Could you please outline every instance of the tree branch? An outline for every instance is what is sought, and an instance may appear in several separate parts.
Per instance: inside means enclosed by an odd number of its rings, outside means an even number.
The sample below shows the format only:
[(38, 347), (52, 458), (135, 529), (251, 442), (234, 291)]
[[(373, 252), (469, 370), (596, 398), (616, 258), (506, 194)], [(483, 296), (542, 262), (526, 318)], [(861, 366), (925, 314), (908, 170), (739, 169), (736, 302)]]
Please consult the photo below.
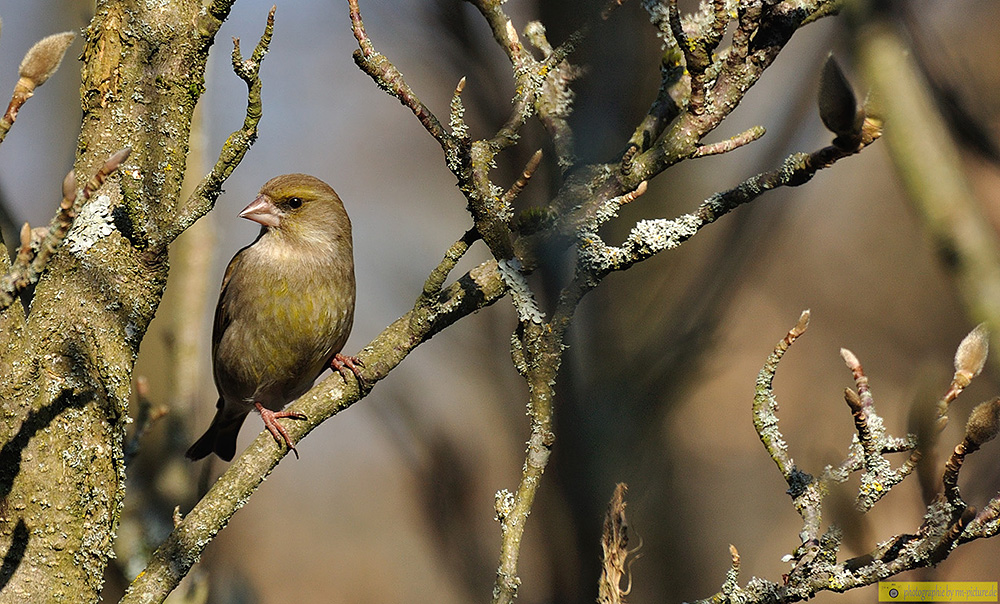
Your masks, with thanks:
[(579, 252), (596, 275), (602, 275), (625, 269), (666, 249), (673, 249), (691, 237), (702, 228), (738, 207), (755, 199), (766, 192), (782, 186), (798, 186), (810, 180), (818, 170), (832, 166), (836, 161), (854, 154), (873, 142), (881, 135), (880, 124), (874, 120), (867, 120), (864, 141), (857, 149), (846, 150), (835, 145), (828, 146), (809, 154), (801, 153), (790, 155), (780, 168), (753, 176), (730, 190), (713, 195), (700, 204), (696, 211), (671, 220), (663, 219), (643, 220), (636, 225), (620, 247), (608, 246), (594, 231), (602, 221), (600, 217), (617, 210), (618, 198), (603, 202), (594, 216), (579, 244)]
[[(289, 451), (285, 448), (276, 446), (271, 435), (264, 430), (232, 464), (200, 502), (188, 513), (154, 554), (147, 567), (133, 582), (121, 603), (126, 604), (161, 602), (188, 572), (212, 538), (225, 527), (232, 515), (243, 506), (259, 485)], [(364, 363), (363, 375), (367, 389), (381, 380), (416, 347), (456, 321), (495, 302), (503, 296), (505, 290), (495, 262), (488, 262), (478, 266), (436, 295), (421, 294), (412, 310), (389, 326), (357, 355)], [(305, 414), (308, 419), (291, 424), (286, 428), (296, 443), (323, 422), (363, 398), (368, 393), (346, 383), (340, 375), (334, 372), (290, 406), (288, 410)], [(464, 239), (449, 250), (429, 281), (436, 282), (449, 272), (466, 246)]]
[[(125, 495), (124, 440), (134, 364), (139, 347), (162, 296), (168, 268), (164, 235), (176, 222), (181, 183), (185, 169), (192, 113), (204, 86), (204, 70), (209, 48), (227, 10), (221, 1), (211, 14), (202, 0), (172, 0), (169, 6), (124, 0), (99, 0), (84, 37), (80, 99), (83, 112), (73, 171), (82, 177), (109, 172), (106, 163), (115, 150), (132, 147), (127, 166), (95, 195), (69, 228), (70, 220), (97, 184), (85, 188), (74, 203), (65, 203), (34, 260), (49, 259), (37, 282), (30, 311), (19, 330), (4, 330), (0, 374), (0, 397), (4, 402), (5, 421), (0, 424), (0, 496), (7, 504), (6, 522), (0, 523), (0, 550), (5, 551), (4, 592), (26, 602), (58, 598), (68, 602), (95, 602), (99, 597)], [(26, 73), (37, 82), (48, 69), (29, 60)], [(19, 309), (10, 308), (4, 314), (6, 324)], [(59, 531), (42, 531), (37, 527), (59, 527)], [(72, 200), (73, 183), (64, 197)]]
[[(860, 69), (872, 89), (872, 102), (892, 134), (888, 138), (890, 156), (927, 233), (934, 242), (942, 263), (955, 277), (958, 291), (973, 322), (986, 322), (993, 336), (993, 346), (1000, 348), (1000, 239), (985, 218), (962, 167), (958, 150), (941, 115), (936, 109), (912, 57), (912, 53), (895, 27), (883, 15), (870, 12), (869, 2), (858, 2), (861, 11), (851, 13)], [(999, 354), (994, 360), (994, 367), (1000, 366)]]
[[(899, 573), (936, 564), (945, 558), (959, 543), (994, 534), (1000, 529), (996, 522), (1000, 495), (994, 497), (979, 515), (961, 499), (957, 486), (958, 474), (965, 456), (974, 452), (1000, 432), (1000, 398), (985, 402), (975, 408), (969, 418), (964, 439), (956, 448), (944, 471), (945, 493), (928, 505), (923, 522), (913, 534), (900, 534), (883, 541), (867, 554), (838, 564), (841, 530), (833, 525), (821, 536), (819, 530), (829, 483), (846, 481), (852, 472), (862, 471), (856, 506), (860, 513), (868, 512), (880, 498), (909, 474), (909, 460), (897, 471), (892, 471), (884, 455), (891, 452), (913, 450), (917, 443), (912, 434), (901, 440), (888, 436), (882, 418), (877, 415), (866, 377), (856, 356), (843, 349), (842, 354), (855, 379), (858, 393), (848, 390), (847, 398), (858, 432), (850, 447), (848, 459), (837, 468), (827, 467), (819, 480), (798, 469), (788, 454), (786, 442), (778, 427), (773, 386), (774, 374), (787, 349), (808, 327), (809, 313), (804, 311), (797, 324), (776, 346), (758, 376), (754, 406), (755, 426), (762, 442), (789, 486), (788, 493), (803, 521), (800, 546), (786, 558), (794, 565), (779, 583), (754, 578), (742, 589), (736, 581), (737, 563), (718, 594), (699, 602), (707, 604), (734, 601), (750, 604), (788, 603), (809, 599), (821, 591), (843, 591), (872, 584)], [(958, 349), (963, 371), (971, 367), (965, 360), (970, 346), (975, 349), (984, 336), (973, 331)], [(985, 359), (981, 349), (971, 353), (974, 366)]]
[(222, 191), (222, 186), (241, 161), (256, 139), (258, 126), (262, 116), (260, 67), (272, 39), (276, 6), (272, 6), (268, 14), (265, 29), (250, 58), (246, 61), (242, 58), (238, 38), (233, 38), (232, 64), (234, 72), (247, 84), (248, 92), (246, 114), (242, 128), (231, 133), (227, 139), (213, 168), (201, 181), (181, 208), (175, 221), (164, 234), (163, 246), (171, 242), (198, 219), (208, 213), (213, 207)]
[[(552, 427), (554, 388), (565, 346), (564, 336), (581, 298), (613, 270), (622, 270), (660, 251), (677, 245), (720, 216), (778, 186), (794, 186), (806, 182), (818, 170), (860, 150), (879, 136), (878, 123), (871, 121), (864, 143), (851, 148), (835, 145), (813, 153), (793, 155), (780, 170), (758, 175), (734, 190), (711, 197), (695, 213), (655, 228), (654, 221), (642, 221), (622, 248), (608, 248), (596, 234), (596, 229), (646, 190), (646, 180), (682, 158), (728, 151), (761, 135), (757, 128), (735, 139), (700, 148), (696, 144), (734, 108), (806, 16), (823, 2), (795, 12), (785, 6), (770, 7), (766, 24), (774, 29), (760, 38), (768, 40), (726, 74), (714, 74), (725, 85), (715, 84), (709, 96), (707, 72), (711, 49), (717, 45), (728, 19), (722, 3), (712, 4), (713, 17), (699, 35), (697, 48), (687, 48), (688, 69), (698, 71), (686, 110), (668, 131), (664, 122), (678, 111), (671, 95), (677, 90), (673, 72), (665, 69), (662, 90), (646, 123), (640, 126), (618, 166), (582, 166), (572, 174), (529, 232), (512, 232), (511, 197), (488, 176), (498, 153), (516, 142), (519, 130), (535, 111), (558, 142), (557, 159), (564, 171), (571, 159), (571, 133), (563, 117), (568, 114), (570, 73), (563, 61), (583, 34), (579, 32), (558, 48), (552, 50), (540, 25), (530, 25), (525, 33), (546, 58), (538, 62), (523, 48), (513, 23), (496, 0), (473, 1), (490, 26), (493, 36), (511, 61), (516, 91), (510, 118), (490, 139), (469, 142), (461, 102), (462, 80), (456, 88), (450, 108), (451, 135), (417, 98), (389, 61), (375, 50), (363, 27), (356, 0), (349, 0), (355, 35), (360, 45), (355, 61), (380, 85), (409, 108), (444, 149), (447, 162), (467, 199), (475, 227), (498, 262), (499, 273), (518, 313), (519, 324), (512, 340), (513, 363), (528, 384), (531, 428), (522, 476), (514, 494), (504, 489), (497, 493), (496, 513), (501, 525), (501, 551), (493, 598), (496, 603), (512, 603), (518, 588), (517, 566), (523, 532), (555, 439)], [(532, 243), (560, 235), (578, 241), (578, 264), (575, 273), (563, 289), (551, 317), (547, 322), (525, 278), (533, 266)], [(674, 5), (672, 34), (685, 39)], [(677, 236), (663, 236), (666, 228), (676, 229)], [(509, 190), (516, 192), (522, 187), (517, 182)]]

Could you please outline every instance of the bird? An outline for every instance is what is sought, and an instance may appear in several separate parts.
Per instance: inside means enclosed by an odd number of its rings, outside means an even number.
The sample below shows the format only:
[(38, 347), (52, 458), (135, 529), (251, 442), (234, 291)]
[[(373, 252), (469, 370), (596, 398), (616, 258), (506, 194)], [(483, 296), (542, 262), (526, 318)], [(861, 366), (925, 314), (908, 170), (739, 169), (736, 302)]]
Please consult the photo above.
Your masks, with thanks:
[(238, 433), (248, 414), (256, 409), (274, 440), (299, 456), (289, 435), (278, 418), (306, 419), (304, 415), (283, 410), (287, 404), (304, 394), (327, 367), (331, 367), (349, 381), (351, 373), (363, 385), (360, 359), (340, 354), (353, 326), (356, 289), (351, 222), (339, 196), (327, 183), (313, 176), (297, 173), (278, 176), (266, 182), (255, 199), (238, 214), (261, 225), (258, 238), (235, 254), (225, 272), (215, 313), (212, 340), (213, 378), (219, 394), (216, 413), (208, 430), (186, 451), (186, 457), (196, 461), (214, 453), (223, 460), (231, 461), (235, 454)]

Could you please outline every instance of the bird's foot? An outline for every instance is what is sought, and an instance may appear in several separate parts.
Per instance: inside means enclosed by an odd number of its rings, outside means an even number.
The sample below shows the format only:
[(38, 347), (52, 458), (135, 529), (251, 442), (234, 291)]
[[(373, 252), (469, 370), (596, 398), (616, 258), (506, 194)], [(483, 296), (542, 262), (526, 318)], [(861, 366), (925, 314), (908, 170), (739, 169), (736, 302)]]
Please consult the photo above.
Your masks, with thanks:
[(304, 414), (287, 411), (280, 411), (276, 412), (266, 408), (258, 402), (255, 402), (255, 407), (260, 414), (265, 426), (279, 446), (283, 442), (295, 455), (298, 460), (299, 456), (297, 451), (291, 440), (290, 436), (284, 427), (276, 421), (277, 419), (286, 418), (301, 420), (307, 419)]
[(332, 369), (339, 372), (344, 378), (346, 382), (349, 378), (348, 370), (353, 373), (358, 381), (360, 386), (364, 386), (366, 382), (362, 376), (358, 367), (364, 367), (364, 363), (357, 357), (344, 355), (337, 353), (333, 358), (330, 363)]

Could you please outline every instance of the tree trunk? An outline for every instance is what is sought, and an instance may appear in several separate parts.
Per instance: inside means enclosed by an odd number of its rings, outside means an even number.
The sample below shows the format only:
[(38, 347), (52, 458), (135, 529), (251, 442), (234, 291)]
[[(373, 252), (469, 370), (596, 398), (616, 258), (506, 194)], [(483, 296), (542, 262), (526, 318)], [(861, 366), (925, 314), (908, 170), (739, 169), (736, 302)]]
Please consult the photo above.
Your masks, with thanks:
[(123, 501), (125, 472), (122, 449), (133, 365), (140, 343), (160, 301), (167, 276), (167, 245), (173, 237), (192, 114), (201, 93), (208, 50), (232, 2), (217, 2), (208, 8), (195, 0), (173, 0), (165, 10), (143, 1), (99, 1), (94, 19), (85, 32), (81, 94), (83, 118), (75, 169), (79, 186), (86, 182), (112, 153), (127, 146), (133, 149), (131, 156), (86, 205), (65, 243), (52, 259), (38, 284), (26, 319), (17, 303), (0, 316), (0, 398), (3, 404), (0, 440), (6, 443), (0, 451), (0, 548), (5, 552), (0, 572), (0, 599), (4, 602), (96, 602)]

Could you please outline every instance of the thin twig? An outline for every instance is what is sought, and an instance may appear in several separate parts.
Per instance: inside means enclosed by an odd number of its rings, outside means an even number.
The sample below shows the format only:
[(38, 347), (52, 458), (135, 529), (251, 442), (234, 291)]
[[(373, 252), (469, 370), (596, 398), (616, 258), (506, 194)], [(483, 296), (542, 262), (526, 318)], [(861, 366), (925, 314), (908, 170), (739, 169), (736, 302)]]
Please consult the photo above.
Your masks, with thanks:
[(692, 156), (694, 158), (705, 157), (729, 152), (759, 139), (765, 134), (765, 129), (761, 126), (755, 126), (729, 139), (710, 144), (697, 146), (696, 150)]
[[(843, 347), (840, 354), (854, 377), (857, 393), (849, 389), (845, 389), (845, 398), (852, 412), (862, 454), (861, 467), (851, 469), (863, 469), (856, 505), (859, 510), (868, 511), (884, 496), (915, 469), (918, 459), (916, 438), (910, 434), (904, 438), (894, 438), (889, 435), (883, 420), (876, 412), (874, 398), (869, 385), (869, 381), (857, 356)], [(912, 454), (897, 469), (893, 469), (885, 454), (908, 451)], [(847, 462), (856, 460), (852, 453)]]
[(272, 39), (276, 6), (272, 6), (268, 14), (265, 29), (253, 52), (250, 60), (244, 61), (239, 49), (239, 40), (235, 38), (232, 56), (233, 71), (247, 84), (248, 89), (246, 114), (242, 128), (231, 133), (227, 139), (213, 168), (201, 181), (179, 210), (177, 218), (167, 230), (161, 243), (165, 245), (171, 242), (199, 218), (211, 210), (222, 191), (222, 185), (240, 163), (256, 139), (258, 127), (262, 114), (260, 67)]
[(796, 325), (778, 342), (759, 373), (753, 407), (754, 413), (754, 424), (759, 437), (765, 448), (791, 489), (799, 491), (803, 488), (804, 475), (796, 467), (787, 450), (786, 442), (778, 427), (778, 419), (776, 413), (778, 406), (773, 393), (773, 380), (780, 361), (793, 342), (807, 330), (810, 318), (810, 310), (805, 310), (801, 314)]
[(465, 254), (469, 248), (480, 237), (476, 229), (470, 229), (447, 250), (441, 262), (430, 274), (424, 284), (422, 296), (426, 299), (439, 295), (446, 279), (458, 262)]
[(365, 30), (357, 0), (349, 0), (350, 16), (354, 35), (360, 47), (353, 55), (356, 64), (375, 81), (378, 86), (399, 100), (402, 104), (410, 109), (431, 136), (447, 151), (454, 147), (455, 143), (452, 137), (433, 113), (419, 99), (406, 82), (401, 72), (383, 55), (375, 50), (373, 45)]
[(539, 148), (531, 157), (523, 170), (521, 175), (510, 187), (504, 194), (501, 200), (502, 203), (509, 204), (516, 198), (527, 184), (540, 164), (542, 157), (542, 152)]

